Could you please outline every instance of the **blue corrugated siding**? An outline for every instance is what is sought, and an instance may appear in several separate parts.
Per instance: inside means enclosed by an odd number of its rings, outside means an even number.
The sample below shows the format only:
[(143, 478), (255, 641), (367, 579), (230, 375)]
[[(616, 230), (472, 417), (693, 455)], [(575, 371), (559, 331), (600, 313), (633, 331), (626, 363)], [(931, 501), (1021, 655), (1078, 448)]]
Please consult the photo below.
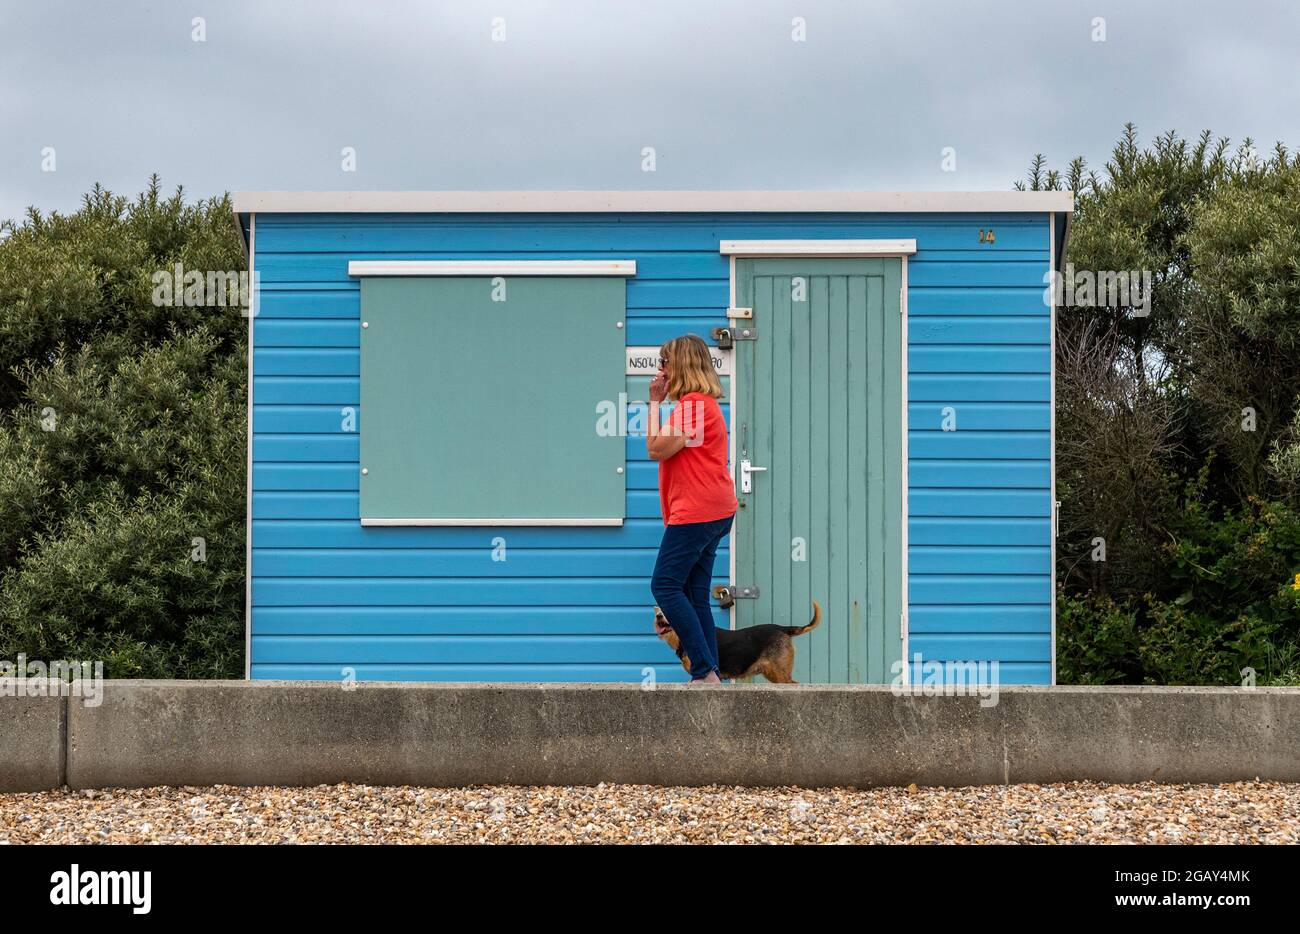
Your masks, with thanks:
[[(362, 679), (465, 680), (640, 680), (648, 666), (664, 681), (686, 677), (650, 630), (648, 579), (661, 533), (654, 464), (645, 459), (642, 439), (628, 439), (627, 524), (617, 529), (361, 528), (358, 523), (358, 438), (341, 430), (342, 408), (359, 406), (359, 285), (346, 274), (350, 259), (570, 259), (616, 257), (637, 260), (638, 272), (628, 283), (627, 343), (653, 345), (687, 330), (704, 336), (727, 319), (729, 261), (717, 252), (721, 239), (916, 238), (919, 252), (908, 262), (909, 651), (934, 660), (997, 659), (1004, 683), (1050, 683), (1050, 315), (1041, 298), (1050, 255), (1046, 215), (596, 215), (259, 215), (254, 257), (262, 289), (253, 350), (252, 677), (337, 679), (348, 666)], [(508, 539), (509, 561), (491, 562), (492, 538)], [(945, 406), (957, 410), (957, 432), (940, 431)], [(977, 230), (992, 226), (998, 234), (994, 245), (978, 244)], [(719, 553), (717, 582), (725, 582), (728, 554)]]

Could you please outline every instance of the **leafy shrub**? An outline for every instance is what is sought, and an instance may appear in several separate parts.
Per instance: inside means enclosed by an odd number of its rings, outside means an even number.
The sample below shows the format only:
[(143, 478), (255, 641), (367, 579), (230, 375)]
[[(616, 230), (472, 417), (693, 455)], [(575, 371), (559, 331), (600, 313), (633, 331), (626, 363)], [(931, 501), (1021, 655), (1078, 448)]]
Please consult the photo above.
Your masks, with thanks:
[(1143, 665), (1135, 611), (1123, 608), (1105, 596), (1073, 595), (1061, 590), (1057, 596), (1057, 677), (1059, 683), (1082, 684), (1136, 683), (1141, 679)]
[(246, 418), (245, 370), (247, 321), (238, 308), (153, 304), (152, 274), (180, 263), (188, 270), (240, 270), (245, 263), (225, 197), (187, 206), (180, 193), (161, 199), (156, 179), (133, 204), (97, 188), (71, 216), (31, 214), (0, 243), (0, 658), (102, 660), (107, 675), (119, 677), (235, 677), (242, 674), (245, 541)]
[[(1240, 684), (1242, 668), (1255, 668), (1258, 683), (1294, 681), (1300, 668), (1300, 619), (1293, 582), (1300, 569), (1300, 209), (1300, 157), (1279, 145), (1262, 157), (1247, 138), (1235, 148), (1206, 132), (1193, 141), (1169, 131), (1144, 147), (1130, 123), (1100, 173), (1076, 158), (1065, 173), (1046, 171), (1040, 156), (1018, 188), (1075, 190), (1076, 208), (1067, 261), (1081, 271), (1149, 270), (1154, 285), (1149, 311), (1125, 307), (1065, 307), (1057, 312), (1057, 470), (1061, 507), (1058, 543), (1058, 681)], [(1105, 542), (1105, 561), (1091, 561), (1090, 551), (1098, 537)]]
[(1259, 684), (1295, 680), (1300, 658), (1300, 590), (1295, 589), (1295, 568), (1300, 565), (1300, 513), (1289, 504), (1251, 499), (1245, 507), (1214, 520), (1197, 497), (1201, 485), (1195, 484), (1185, 505), (1177, 533), (1165, 549), (1166, 567), (1159, 591), (1121, 602), (1102, 594), (1058, 594), (1058, 681), (1072, 683), (1240, 684), (1244, 667), (1254, 669)]

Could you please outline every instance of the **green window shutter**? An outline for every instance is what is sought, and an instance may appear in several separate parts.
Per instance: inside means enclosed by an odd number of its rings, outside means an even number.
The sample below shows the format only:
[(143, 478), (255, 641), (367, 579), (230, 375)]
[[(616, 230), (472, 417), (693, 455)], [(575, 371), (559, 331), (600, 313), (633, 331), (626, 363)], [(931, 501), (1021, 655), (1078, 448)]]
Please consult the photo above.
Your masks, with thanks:
[(600, 430), (602, 406), (617, 405), (625, 380), (625, 280), (620, 277), (475, 277), (368, 277), (361, 279), (361, 347), (360, 514), (363, 524), (495, 525), (619, 525), (625, 512), (625, 436)]

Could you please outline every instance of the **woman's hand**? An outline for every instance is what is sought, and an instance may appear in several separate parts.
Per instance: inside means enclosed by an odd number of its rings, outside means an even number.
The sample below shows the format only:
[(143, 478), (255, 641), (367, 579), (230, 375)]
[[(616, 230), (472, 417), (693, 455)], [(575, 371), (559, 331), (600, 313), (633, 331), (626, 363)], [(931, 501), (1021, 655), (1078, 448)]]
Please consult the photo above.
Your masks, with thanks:
[(647, 454), (651, 460), (662, 461), (676, 454), (685, 444), (685, 439), (672, 425), (660, 425), (660, 407), (666, 397), (668, 374), (662, 364), (657, 374), (649, 383), (649, 419), (647, 435)]
[(652, 403), (662, 403), (666, 397), (667, 387), (667, 374), (661, 369), (657, 375), (649, 382), (649, 398)]

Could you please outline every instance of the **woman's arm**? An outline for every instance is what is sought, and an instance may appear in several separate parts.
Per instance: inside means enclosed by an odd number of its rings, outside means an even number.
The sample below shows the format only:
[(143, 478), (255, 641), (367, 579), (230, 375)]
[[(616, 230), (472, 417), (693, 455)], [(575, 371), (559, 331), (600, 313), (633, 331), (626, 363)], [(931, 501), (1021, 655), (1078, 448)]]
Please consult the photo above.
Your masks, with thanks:
[(650, 460), (661, 461), (670, 458), (687, 445), (687, 437), (673, 424), (660, 425), (660, 406), (666, 395), (666, 379), (662, 373), (651, 380), (649, 391), (650, 398), (647, 437), (647, 453)]

